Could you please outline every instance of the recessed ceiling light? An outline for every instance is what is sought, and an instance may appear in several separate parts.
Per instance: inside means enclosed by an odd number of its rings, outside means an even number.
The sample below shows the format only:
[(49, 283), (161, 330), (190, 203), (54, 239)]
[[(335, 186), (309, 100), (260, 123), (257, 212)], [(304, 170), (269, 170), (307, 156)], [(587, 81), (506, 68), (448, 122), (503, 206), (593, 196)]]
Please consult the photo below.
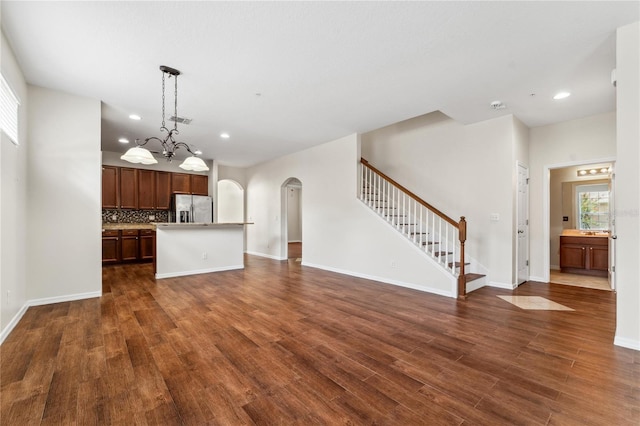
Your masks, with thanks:
[(230, 135), (229, 134), (225, 132), (226, 133), (222, 133), (221, 132), (220, 137), (224, 139), (229, 139), (230, 137)]
[(127, 144), (129, 143), (129, 140), (125, 138), (121, 138), (118, 140), (120, 143)]
[(133, 114), (129, 115), (129, 118), (133, 120), (141, 120), (141, 116), (140, 116), (136, 114)]
[(567, 92), (559, 92), (552, 98), (555, 100), (565, 99), (571, 95), (571, 93)]

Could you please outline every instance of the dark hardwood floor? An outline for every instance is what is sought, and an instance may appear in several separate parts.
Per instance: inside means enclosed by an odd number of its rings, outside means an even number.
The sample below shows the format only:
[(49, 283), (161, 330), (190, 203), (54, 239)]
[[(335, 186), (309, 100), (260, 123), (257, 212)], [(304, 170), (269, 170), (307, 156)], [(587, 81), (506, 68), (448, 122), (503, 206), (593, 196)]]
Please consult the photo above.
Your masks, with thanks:
[[(295, 263), (247, 256), (245, 270), (154, 281), (150, 264), (103, 267), (104, 296), (100, 298), (30, 308), (0, 349), (1, 363), (0, 421), (4, 425), (55, 425), (154, 424), (159, 425), (326, 424), (455, 425), (464, 424), (637, 425), (640, 418), (640, 353), (612, 345), (615, 323), (615, 293), (553, 284), (525, 283), (514, 292), (486, 287), (470, 294), (466, 302), (300, 266)], [(525, 311), (495, 296), (512, 294), (541, 296), (575, 309), (571, 311)]]

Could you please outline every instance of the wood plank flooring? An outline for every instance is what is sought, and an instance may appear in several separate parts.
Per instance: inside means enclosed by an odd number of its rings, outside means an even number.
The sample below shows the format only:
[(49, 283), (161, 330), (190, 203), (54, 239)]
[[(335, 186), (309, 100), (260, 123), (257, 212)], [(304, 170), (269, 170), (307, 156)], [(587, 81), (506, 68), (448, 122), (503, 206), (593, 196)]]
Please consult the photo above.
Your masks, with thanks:
[[(637, 425), (640, 418), (640, 353), (612, 345), (615, 323), (615, 293), (553, 284), (525, 283), (514, 292), (486, 287), (472, 293), (465, 302), (301, 266), (295, 263), (247, 256), (245, 270), (154, 281), (150, 264), (103, 267), (104, 297), (30, 308), (1, 348), (0, 424), (7, 425), (273, 425), (280, 424), (499, 425)], [(571, 312), (522, 310), (495, 296), (512, 294), (541, 296), (575, 309)]]

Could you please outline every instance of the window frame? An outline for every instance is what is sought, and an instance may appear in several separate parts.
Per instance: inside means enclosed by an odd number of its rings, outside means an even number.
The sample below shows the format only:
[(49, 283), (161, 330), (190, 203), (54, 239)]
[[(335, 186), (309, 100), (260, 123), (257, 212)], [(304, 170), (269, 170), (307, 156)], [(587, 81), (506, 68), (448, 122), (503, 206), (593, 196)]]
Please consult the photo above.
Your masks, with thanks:
[(15, 92), (5, 77), (3, 73), (0, 73), (0, 131), (5, 134), (14, 145), (18, 146), (20, 145), (19, 122), (19, 113), (20, 101)]
[[(610, 188), (608, 183), (586, 183), (575, 186), (576, 219), (576, 226), (578, 230), (593, 231), (597, 231), (608, 230), (610, 222)], [(594, 227), (587, 227), (583, 226), (582, 213), (582, 204), (581, 202), (582, 194), (593, 193), (601, 193), (603, 192), (607, 192), (606, 203), (607, 208), (606, 212), (597, 211), (595, 214), (599, 219)], [(590, 196), (590, 198), (595, 199), (597, 204), (598, 202), (605, 198), (598, 195), (595, 197)], [(601, 220), (603, 217), (607, 219), (605, 221)]]

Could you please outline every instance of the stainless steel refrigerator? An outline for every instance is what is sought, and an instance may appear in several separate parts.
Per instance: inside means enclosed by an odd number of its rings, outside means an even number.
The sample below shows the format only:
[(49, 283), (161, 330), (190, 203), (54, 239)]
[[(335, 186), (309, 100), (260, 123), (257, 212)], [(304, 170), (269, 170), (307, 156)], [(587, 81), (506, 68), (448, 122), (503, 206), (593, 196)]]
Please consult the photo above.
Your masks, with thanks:
[(170, 214), (170, 221), (178, 223), (212, 223), (213, 219), (213, 206), (212, 197), (208, 196), (185, 194), (172, 194)]

